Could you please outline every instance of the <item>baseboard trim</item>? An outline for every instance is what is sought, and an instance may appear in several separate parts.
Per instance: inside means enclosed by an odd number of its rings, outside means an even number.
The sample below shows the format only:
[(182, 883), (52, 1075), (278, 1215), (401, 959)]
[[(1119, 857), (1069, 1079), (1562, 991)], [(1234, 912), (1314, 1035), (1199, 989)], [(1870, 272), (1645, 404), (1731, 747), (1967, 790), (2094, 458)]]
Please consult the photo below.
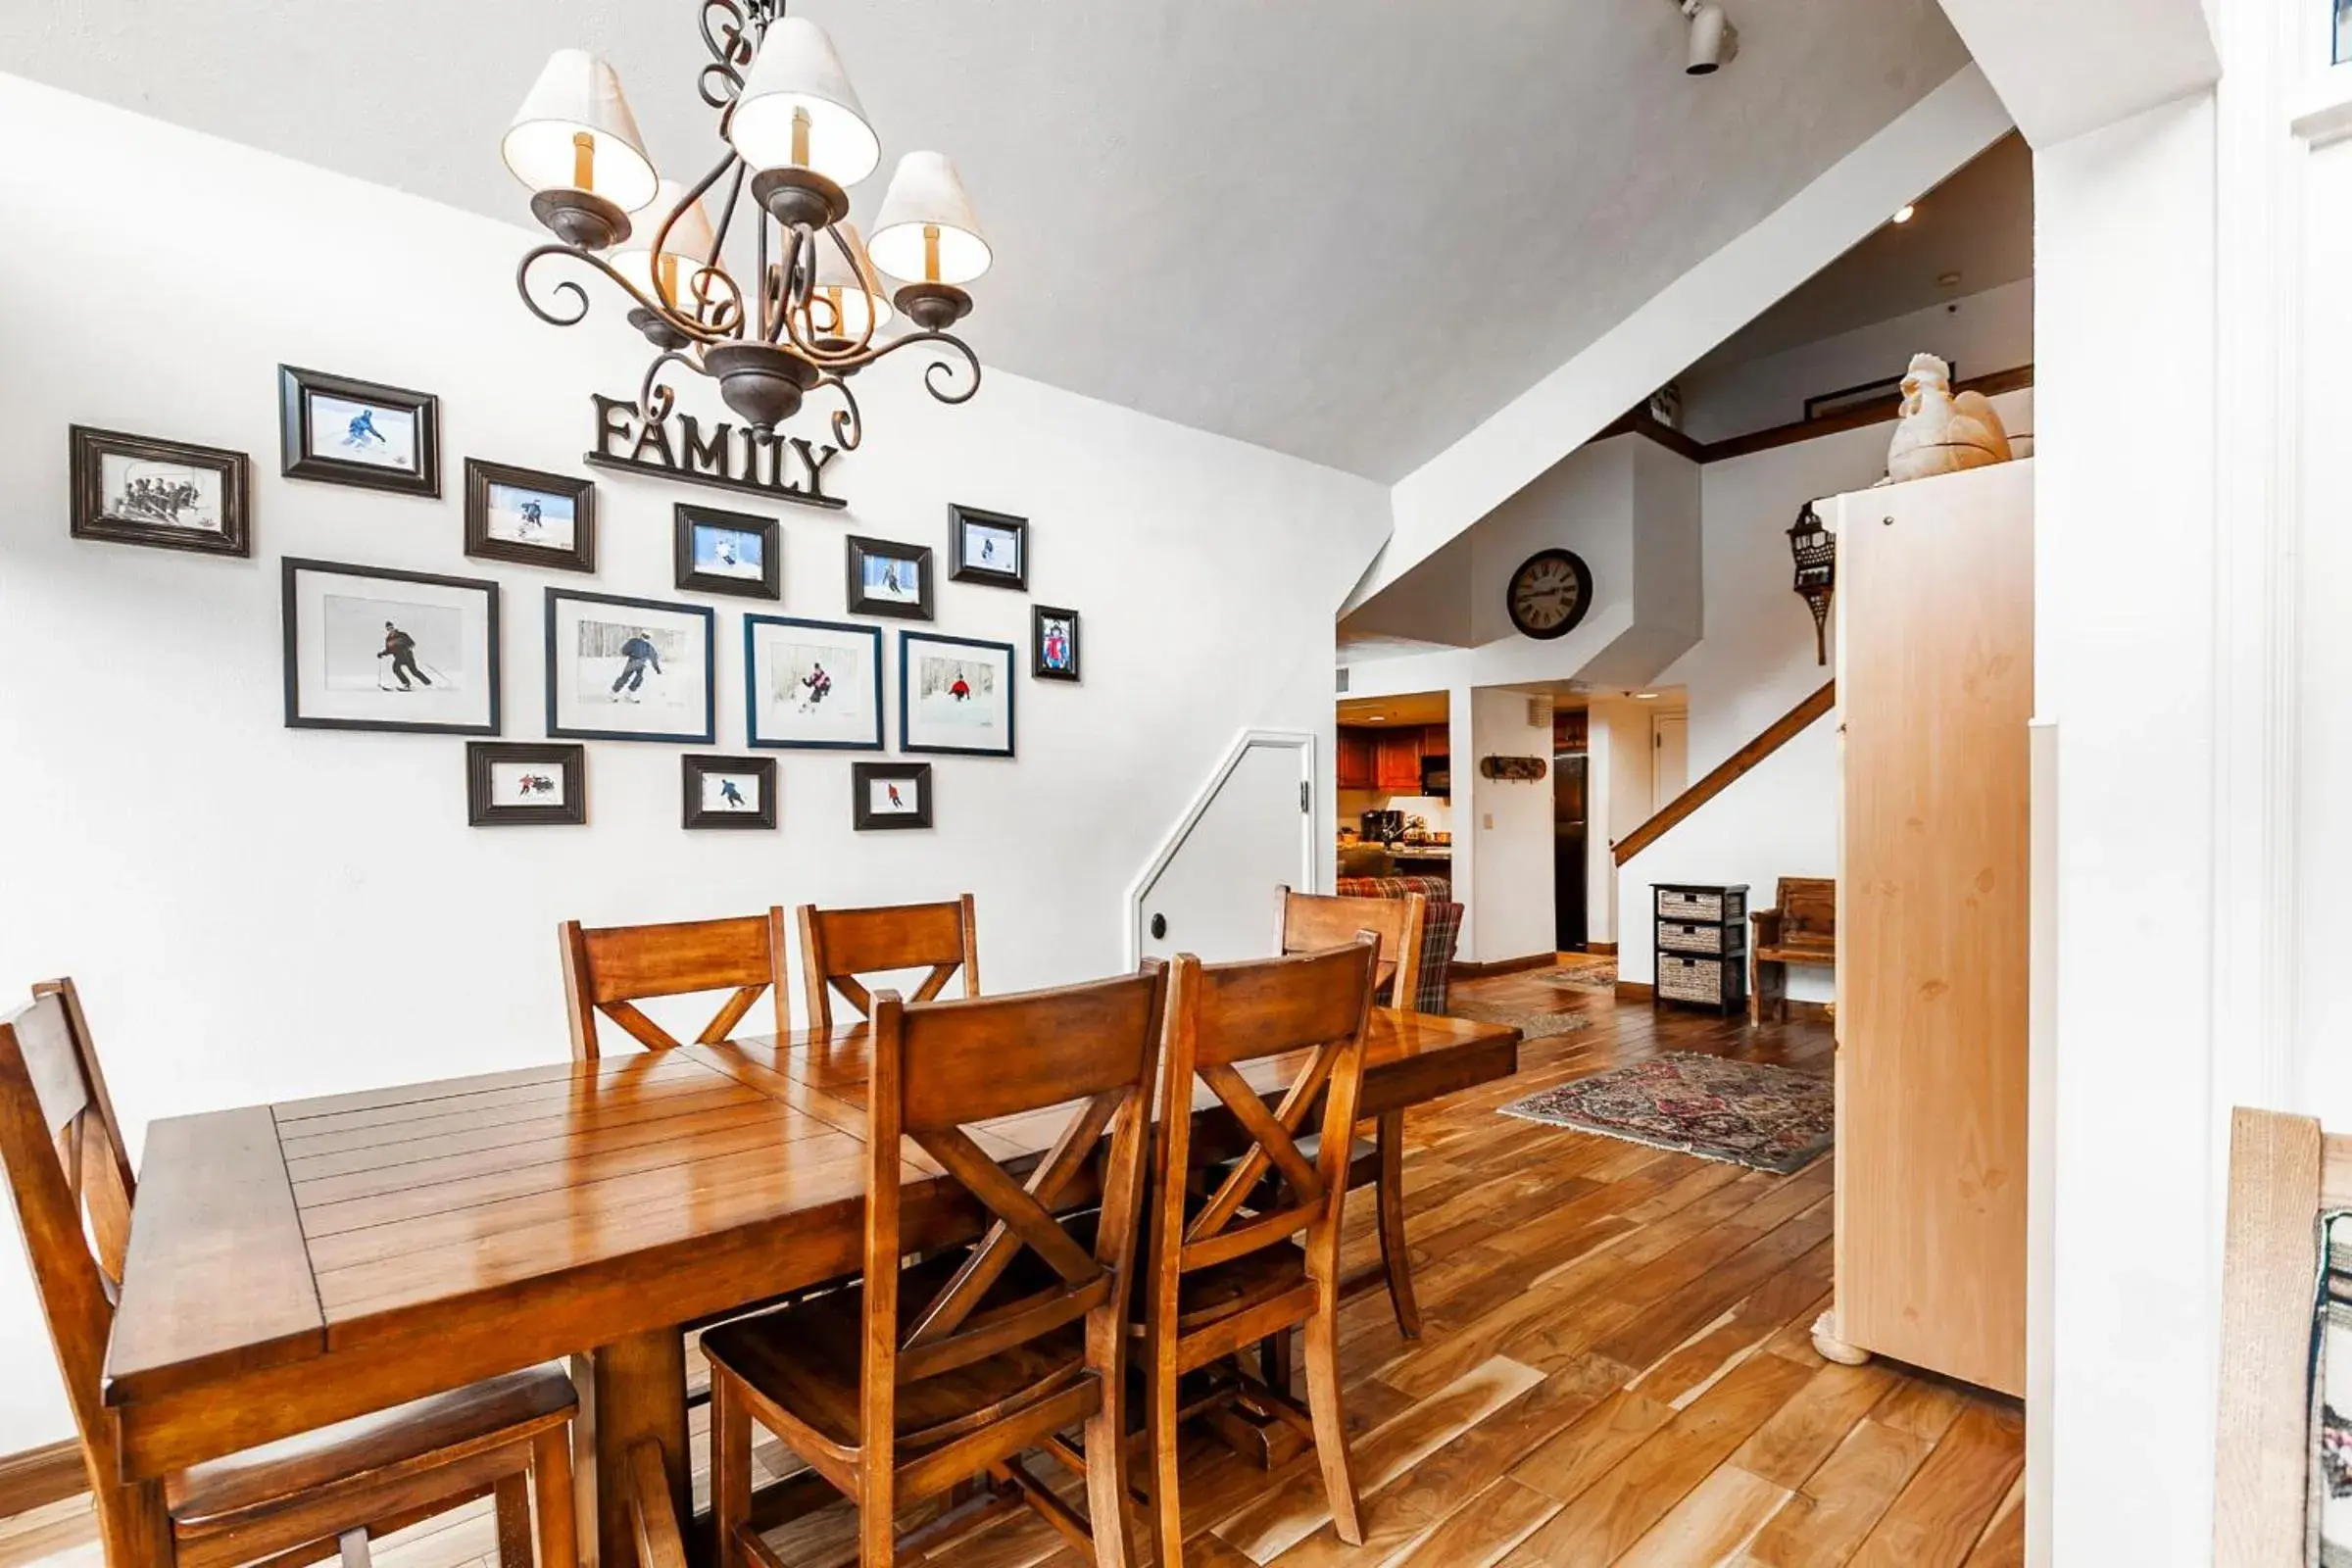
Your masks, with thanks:
[(1456, 979), (1478, 978), (1554, 966), (1558, 958), (1554, 953), (1542, 953), (1519, 957), (1489, 962), (1475, 962), (1453, 961), (1448, 964), (1448, 977)]
[(0, 1520), (67, 1499), (87, 1490), (87, 1479), (78, 1441), (66, 1440), (42, 1446), (0, 1456)]
[(1616, 942), (1589, 942), (1584, 945), (1584, 952), (1591, 956), (1616, 956), (1620, 948)]
[(1654, 998), (1654, 986), (1650, 984), (1621, 980), (1616, 983), (1616, 997), (1622, 1001), (1636, 1001), (1646, 1002)]

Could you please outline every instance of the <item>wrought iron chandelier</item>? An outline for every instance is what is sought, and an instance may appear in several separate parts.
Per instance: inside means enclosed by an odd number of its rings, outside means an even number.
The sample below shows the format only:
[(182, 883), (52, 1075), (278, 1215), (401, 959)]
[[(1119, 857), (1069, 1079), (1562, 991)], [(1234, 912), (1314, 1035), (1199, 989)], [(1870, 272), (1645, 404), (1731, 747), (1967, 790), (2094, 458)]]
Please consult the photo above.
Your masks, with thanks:
[[(712, 62), (699, 72), (700, 98), (716, 113), (727, 154), (690, 188), (658, 176), (612, 66), (586, 50), (558, 50), (529, 93), (501, 144), (505, 163), (532, 192), (532, 215), (558, 237), (523, 256), (515, 281), (526, 306), (544, 321), (567, 327), (587, 317), (590, 299), (580, 282), (565, 277), (535, 297), (533, 269), (558, 258), (605, 274), (634, 302), (627, 318), (657, 350), (639, 387), (639, 415), (650, 421), (667, 418), (675, 397), (662, 372), (676, 365), (714, 379), (726, 404), (763, 437), (797, 413), (811, 390), (837, 388), (845, 406), (832, 415), (833, 437), (846, 450), (859, 445), (863, 422), (848, 379), (881, 359), (919, 343), (938, 346), (924, 384), (942, 403), (962, 404), (977, 391), (981, 370), (974, 351), (948, 330), (973, 308), (968, 285), (993, 260), (952, 162), (939, 152), (909, 152), (897, 167), (867, 242), (849, 220), (849, 190), (876, 169), (882, 149), (828, 35), (812, 22), (784, 15), (784, 0), (702, 0), (699, 26)], [(710, 223), (702, 199), (725, 183), (718, 223)], [(906, 315), (913, 329), (880, 337), (895, 313)], [(729, 244), (740, 218), (755, 227), (748, 239)], [(753, 269), (748, 280), (735, 276), (748, 252)], [(883, 273), (903, 281), (886, 295)]]

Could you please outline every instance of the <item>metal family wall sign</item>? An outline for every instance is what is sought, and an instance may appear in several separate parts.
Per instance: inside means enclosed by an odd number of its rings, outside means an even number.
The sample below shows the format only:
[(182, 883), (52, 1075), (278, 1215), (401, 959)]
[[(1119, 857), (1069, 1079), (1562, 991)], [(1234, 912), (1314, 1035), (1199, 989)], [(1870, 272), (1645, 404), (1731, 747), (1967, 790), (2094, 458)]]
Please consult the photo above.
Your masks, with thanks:
[(583, 458), (587, 464), (758, 495), (808, 506), (841, 510), (846, 500), (823, 493), (824, 470), (842, 449), (721, 421), (706, 425), (688, 414), (668, 414), (666, 399), (656, 400), (656, 415), (642, 414), (636, 400), (591, 394), (595, 410), (594, 448)]

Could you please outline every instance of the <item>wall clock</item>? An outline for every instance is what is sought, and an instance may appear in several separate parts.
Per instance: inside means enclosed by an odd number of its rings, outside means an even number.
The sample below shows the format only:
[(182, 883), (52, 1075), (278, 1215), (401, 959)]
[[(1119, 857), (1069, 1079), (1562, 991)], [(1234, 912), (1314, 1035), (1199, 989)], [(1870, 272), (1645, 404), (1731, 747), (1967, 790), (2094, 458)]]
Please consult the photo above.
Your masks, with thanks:
[(1555, 548), (1535, 553), (1511, 574), (1505, 599), (1511, 622), (1518, 631), (1529, 638), (1547, 640), (1564, 636), (1578, 625), (1590, 610), (1592, 594), (1592, 578), (1588, 564), (1570, 550)]

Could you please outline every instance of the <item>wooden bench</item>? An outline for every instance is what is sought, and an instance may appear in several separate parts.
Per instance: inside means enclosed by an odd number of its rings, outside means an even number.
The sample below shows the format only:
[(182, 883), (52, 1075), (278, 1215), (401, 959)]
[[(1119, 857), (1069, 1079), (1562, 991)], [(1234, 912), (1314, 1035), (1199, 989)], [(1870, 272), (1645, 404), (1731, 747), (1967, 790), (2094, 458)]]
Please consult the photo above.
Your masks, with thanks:
[(1785, 877), (1778, 880), (1776, 906), (1752, 911), (1750, 1016), (1759, 1021), (1785, 1021), (1788, 1015), (1787, 964), (1793, 963), (1834, 967), (1836, 959), (1836, 881), (1829, 878)]

